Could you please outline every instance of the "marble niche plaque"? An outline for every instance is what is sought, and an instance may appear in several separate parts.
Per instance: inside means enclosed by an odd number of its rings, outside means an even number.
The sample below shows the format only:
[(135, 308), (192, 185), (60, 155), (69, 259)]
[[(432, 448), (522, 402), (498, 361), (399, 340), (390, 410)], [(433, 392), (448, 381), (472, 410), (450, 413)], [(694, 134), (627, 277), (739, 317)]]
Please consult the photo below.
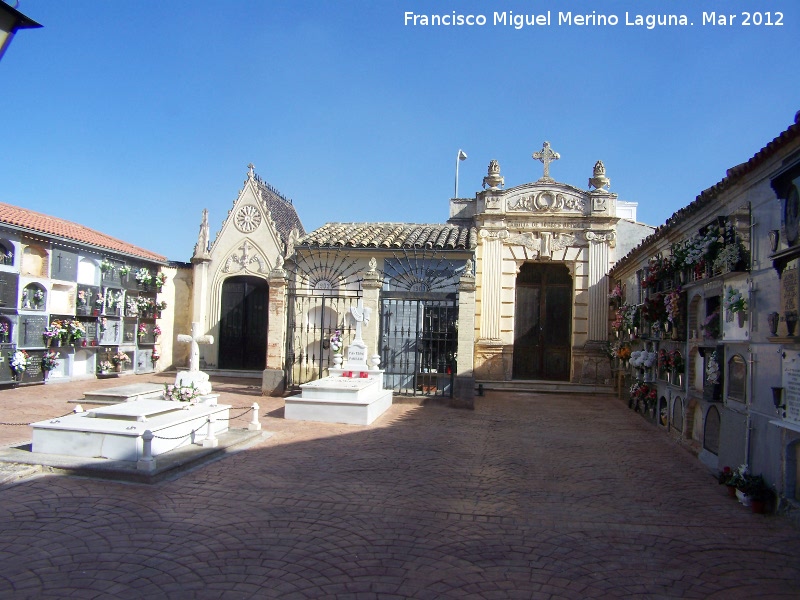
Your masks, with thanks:
[(116, 345), (120, 343), (122, 335), (122, 323), (117, 319), (106, 318), (106, 323), (105, 330), (101, 332), (100, 343), (102, 345)]
[(0, 272), (0, 308), (8, 308), (15, 309), (17, 306), (18, 284), (18, 276), (16, 273)]
[[(780, 296), (781, 310), (780, 321), (786, 323), (787, 314), (793, 313), (797, 316), (798, 296), (798, 271), (794, 262), (795, 268), (787, 268), (783, 273), (781, 277), (781, 283)], [(793, 334), (797, 334), (797, 328), (795, 324)]]
[(136, 322), (125, 322), (123, 325), (123, 338), (121, 343), (126, 344), (133, 344), (136, 339)]
[(90, 345), (97, 340), (99, 326), (97, 320), (82, 320), (86, 331), (86, 341)]
[(785, 420), (800, 424), (800, 352), (797, 351), (785, 350), (785, 356), (783, 363), (782, 384), (784, 389), (783, 394), (783, 400), (786, 406), (785, 411)]
[(18, 326), (18, 339), (20, 347), (40, 347), (44, 346), (44, 341), (43, 332), (48, 323), (46, 315), (20, 315)]
[(51, 261), (52, 278), (64, 281), (74, 282), (77, 278), (78, 258), (77, 254), (60, 248), (54, 249)]
[(33, 352), (29, 352), (29, 360), (28, 365), (22, 377), (22, 383), (37, 383), (43, 381), (42, 362), (43, 351), (35, 351)]

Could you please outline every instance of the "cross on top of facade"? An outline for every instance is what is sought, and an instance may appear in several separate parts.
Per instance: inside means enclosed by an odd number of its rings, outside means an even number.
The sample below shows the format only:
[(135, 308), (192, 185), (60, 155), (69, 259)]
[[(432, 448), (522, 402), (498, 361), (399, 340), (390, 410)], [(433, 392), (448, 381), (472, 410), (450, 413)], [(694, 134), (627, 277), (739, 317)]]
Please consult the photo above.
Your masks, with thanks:
[(553, 181), (549, 174), (549, 166), (551, 162), (560, 159), (560, 154), (551, 149), (549, 141), (544, 141), (542, 150), (533, 153), (531, 158), (541, 161), (544, 165), (544, 172), (543, 177), (538, 181)]

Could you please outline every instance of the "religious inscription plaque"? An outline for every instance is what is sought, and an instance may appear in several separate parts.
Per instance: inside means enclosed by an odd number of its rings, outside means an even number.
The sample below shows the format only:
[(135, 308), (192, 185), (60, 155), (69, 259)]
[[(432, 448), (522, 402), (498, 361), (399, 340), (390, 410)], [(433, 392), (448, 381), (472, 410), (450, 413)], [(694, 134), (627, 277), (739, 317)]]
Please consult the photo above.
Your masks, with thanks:
[(91, 345), (93, 341), (97, 341), (98, 327), (98, 322), (95, 320), (81, 320), (85, 328), (86, 332), (86, 338), (87, 343)]
[(152, 372), (154, 369), (152, 359), (152, 349), (140, 349), (136, 351), (136, 372), (139, 373)]
[(13, 374), (10, 367), (10, 361), (15, 349), (14, 345), (10, 344), (0, 344), (0, 383), (9, 383), (13, 381)]
[(53, 249), (52, 262), (52, 278), (60, 280), (73, 282), (77, 280), (77, 272), (78, 258), (77, 254), (60, 248)]
[(783, 400), (785, 404), (785, 420), (800, 424), (800, 352), (787, 350), (784, 353), (782, 383), (784, 389), (783, 394)]
[(6, 308), (15, 309), (17, 306), (18, 284), (18, 276), (16, 273), (0, 272), (0, 308)]
[(18, 338), (20, 347), (40, 347), (44, 346), (44, 340), (43, 333), (48, 321), (46, 316), (32, 315), (20, 315), (18, 327)]
[(116, 345), (120, 343), (122, 338), (122, 329), (121, 322), (117, 319), (113, 319), (107, 318), (105, 322), (105, 329), (101, 332), (100, 339), (100, 345)]
[(42, 361), (43, 351), (28, 351), (29, 359), (28, 365), (21, 378), (21, 383), (38, 383), (43, 380), (42, 365)]

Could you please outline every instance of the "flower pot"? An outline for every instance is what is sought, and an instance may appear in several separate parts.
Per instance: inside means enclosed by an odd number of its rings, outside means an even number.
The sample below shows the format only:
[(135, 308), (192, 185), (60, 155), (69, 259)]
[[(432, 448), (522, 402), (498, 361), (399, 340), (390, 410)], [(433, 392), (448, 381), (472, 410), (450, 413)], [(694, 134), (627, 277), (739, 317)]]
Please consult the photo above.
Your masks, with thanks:
[(726, 487), (728, 492), (728, 496), (731, 498), (737, 498), (736, 494), (737, 490), (735, 486), (733, 485), (727, 485)]
[(746, 313), (743, 311), (739, 311), (735, 314), (737, 315), (738, 325), (741, 329), (744, 325), (746, 318)]

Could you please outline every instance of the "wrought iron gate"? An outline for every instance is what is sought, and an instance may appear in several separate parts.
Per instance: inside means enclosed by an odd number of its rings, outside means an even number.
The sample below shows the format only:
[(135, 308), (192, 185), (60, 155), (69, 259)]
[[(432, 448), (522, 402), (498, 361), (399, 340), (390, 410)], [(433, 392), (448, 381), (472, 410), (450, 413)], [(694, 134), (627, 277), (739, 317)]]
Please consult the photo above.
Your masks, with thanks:
[(346, 345), (353, 336), (353, 331), (344, 317), (357, 302), (361, 294), (360, 278), (355, 262), (345, 250), (309, 248), (299, 250), (293, 259), (285, 264), (288, 274), (286, 361), (286, 389), (295, 389), (300, 385), (324, 376), (327, 369), (333, 365), (333, 354), (330, 348), (330, 338), (338, 328), (341, 332)]
[(396, 293), (384, 294), (381, 301), (381, 356), (385, 387), (394, 389), (398, 394), (452, 396), (454, 375), (456, 367), (458, 307), (454, 296), (421, 298), (419, 293)]

